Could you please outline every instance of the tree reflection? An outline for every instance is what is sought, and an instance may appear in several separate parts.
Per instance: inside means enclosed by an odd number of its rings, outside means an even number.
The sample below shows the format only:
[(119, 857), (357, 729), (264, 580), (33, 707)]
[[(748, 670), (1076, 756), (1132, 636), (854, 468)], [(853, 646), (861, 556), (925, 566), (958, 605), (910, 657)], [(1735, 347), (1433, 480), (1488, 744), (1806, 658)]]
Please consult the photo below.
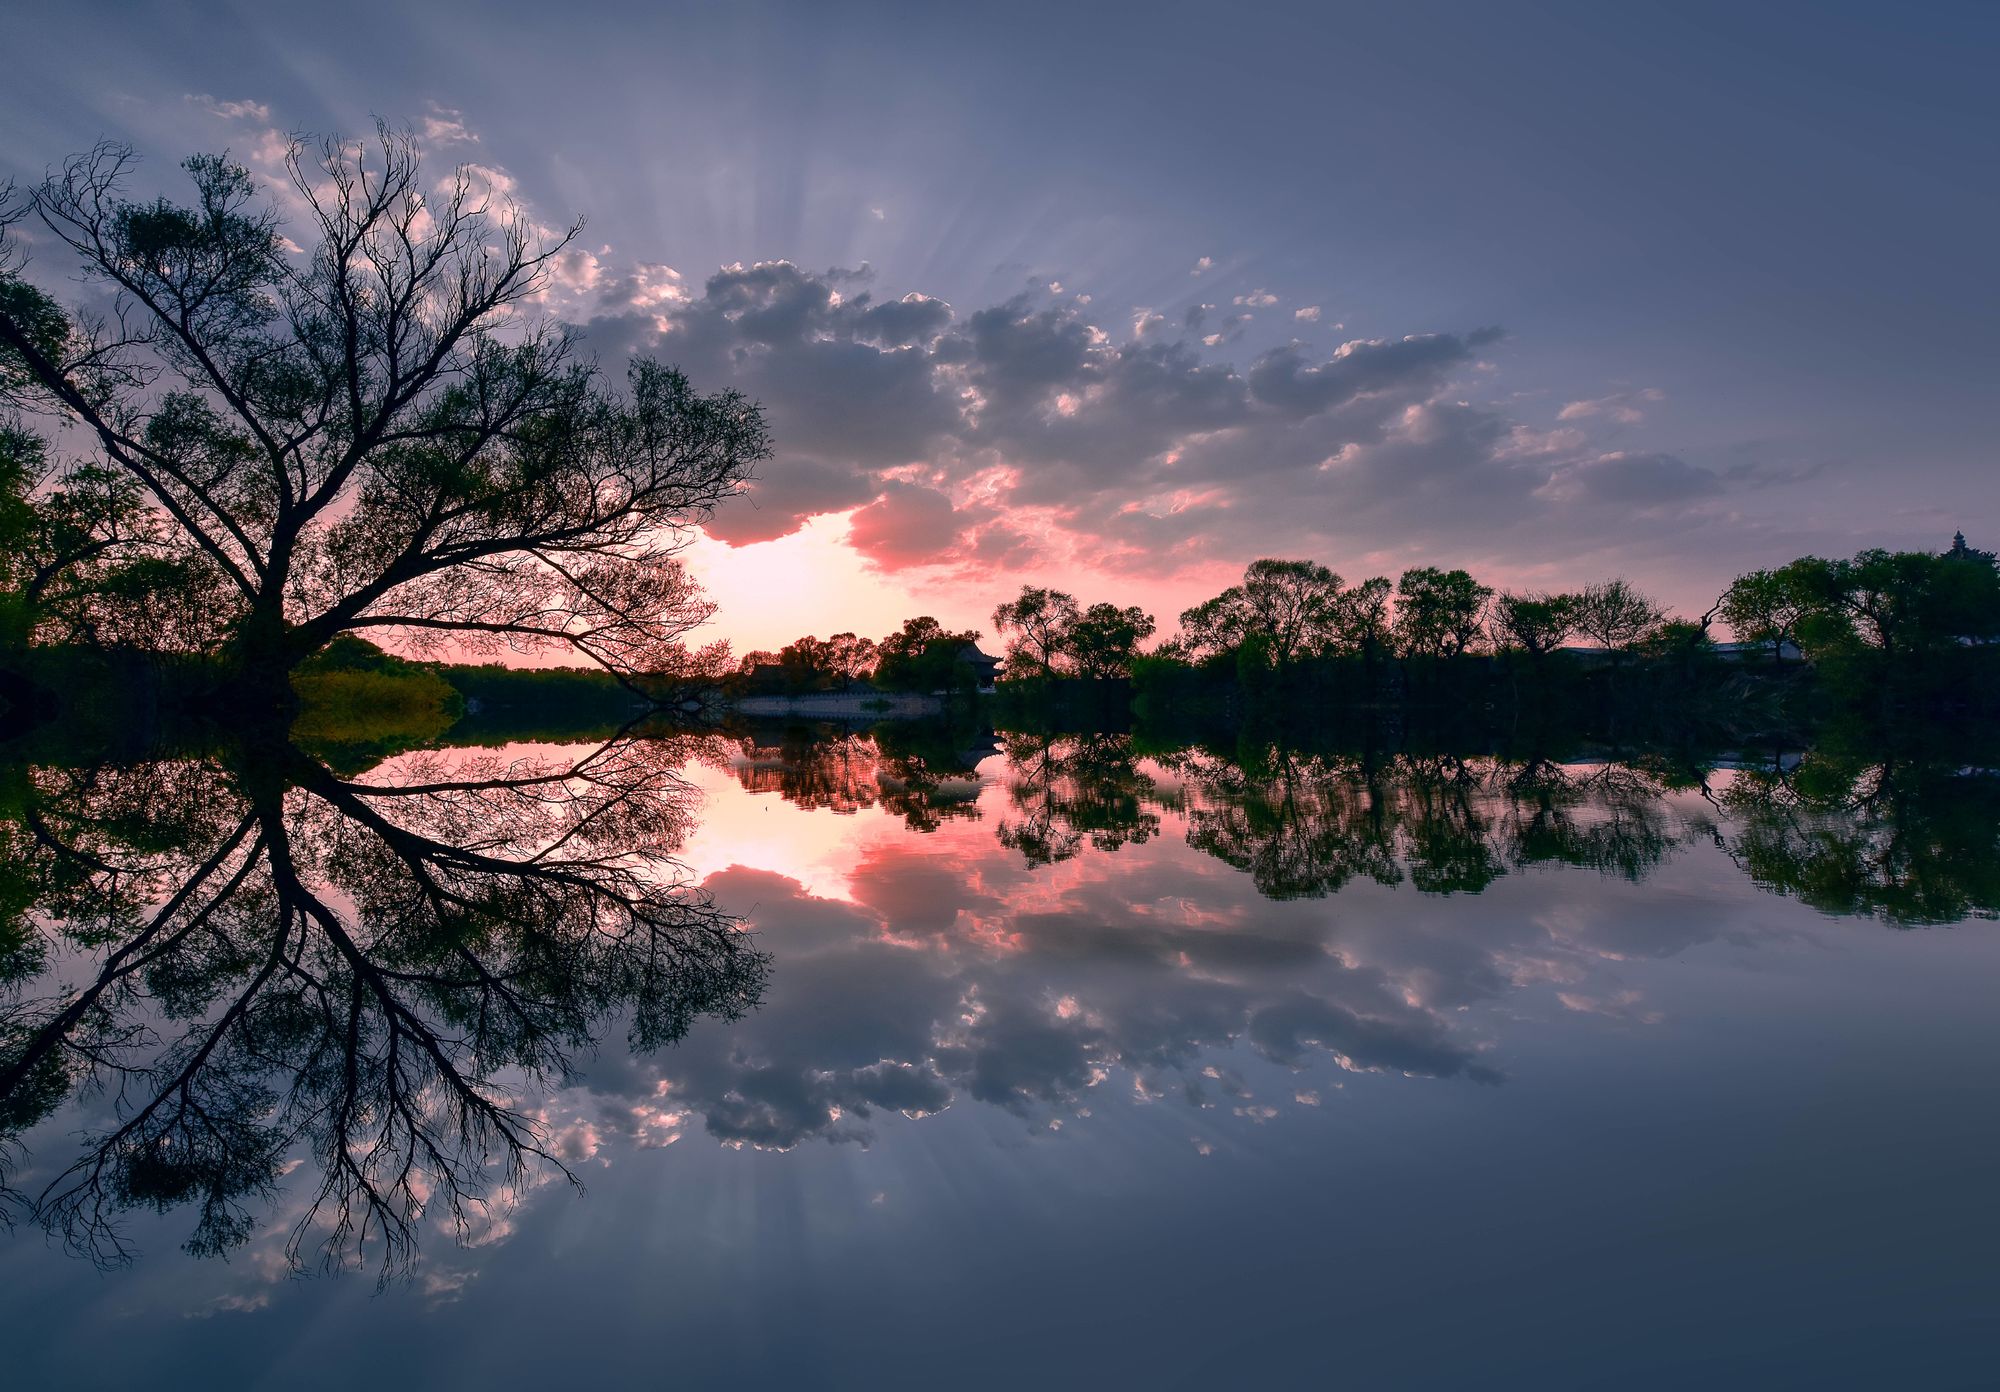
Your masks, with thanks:
[(1589, 869), (1638, 884), (1689, 838), (1691, 828), (1671, 815), (1665, 801), (1667, 782), (1637, 766), (1608, 761), (1566, 766), (1535, 758), (1508, 770), (1505, 836), (1513, 865), (1558, 864)]
[(314, 1249), (331, 1265), (379, 1261), (385, 1274), (406, 1267), (429, 1220), (465, 1229), (543, 1165), (567, 1174), (518, 1096), (564, 1079), (614, 1016), (639, 1050), (674, 1042), (704, 1013), (734, 1018), (757, 1003), (769, 963), (670, 859), (693, 822), (692, 792), (675, 771), (691, 751), (674, 740), (614, 741), (569, 759), (423, 754), (384, 765), (369, 782), (344, 779), (289, 747), (241, 752), (223, 764), (199, 760), (84, 771), (33, 769), (16, 776), (16, 814), (6, 821), (7, 1003), (0, 1024), (0, 1125), (18, 1167), (21, 1132), (73, 1095), (104, 1098), (110, 1117), (60, 1174), (9, 1200), (86, 1256), (114, 1262), (129, 1254), (119, 1215), (134, 1208), (195, 1210), (191, 1252), (216, 1254), (244, 1242), (294, 1164), (308, 1160), (318, 1186), (291, 1226), (290, 1256)]
[(950, 819), (979, 819), (977, 762), (988, 754), (990, 743), (947, 727), (915, 724), (883, 727), (868, 734), (789, 725), (775, 738), (753, 734), (740, 738), (732, 761), (739, 784), (749, 792), (774, 793), (803, 809), (849, 814), (877, 806), (901, 818), (913, 831), (933, 832)]
[(1760, 887), (1793, 896), (1827, 914), (1873, 916), (1902, 928), (2000, 916), (2000, 773), (1919, 759), (1875, 760), (1832, 752), (1813, 752), (1791, 767), (1739, 772), (1716, 799), (1735, 824), (1724, 845), (1736, 862)]
[(1545, 760), (1511, 763), (1487, 757), (1397, 755), (1373, 760), (1302, 754), (1273, 747), (1237, 760), (1189, 750), (1170, 760), (1189, 786), (1188, 843), (1251, 875), (1261, 893), (1279, 899), (1325, 896), (1360, 877), (1386, 886), (1407, 881), (1425, 894), (1479, 893), (1514, 868), (1546, 862), (1573, 865), (1636, 881), (1648, 874), (1691, 833), (1662, 800), (1666, 785), (1635, 768), (1616, 764), (1560, 765)]
[[(1504, 758), (1486, 754), (1326, 752), (1251, 742), (1226, 751), (1190, 747), (1141, 758), (1130, 734), (1003, 734), (1005, 807), (994, 828), (997, 841), (1035, 867), (1151, 840), (1169, 813), (1184, 820), (1188, 845), (1249, 875), (1262, 896), (1281, 900), (1329, 896), (1358, 880), (1441, 895), (1482, 892), (1510, 872), (1568, 866), (1639, 884), (1692, 840), (1717, 840), (1755, 881), (1831, 913), (1875, 915), (1898, 924), (1944, 923), (2000, 912), (2000, 778), (1952, 765), (1817, 753), (1784, 771), (1740, 772), (1713, 794), (1703, 765), (1644, 755)], [(886, 726), (866, 735), (789, 729), (778, 740), (743, 739), (733, 764), (744, 788), (777, 793), (801, 807), (846, 813), (879, 806), (919, 832), (935, 831), (953, 818), (979, 818), (977, 763), (985, 749), (959, 751), (947, 731)], [(1701, 789), (1711, 809), (1676, 807), (1672, 795)]]
[(1020, 853), (1032, 865), (1047, 865), (1072, 858), (1087, 844), (1102, 852), (1149, 840), (1160, 828), (1160, 816), (1145, 805), (1157, 793), (1152, 779), (1140, 771), (1129, 736), (1104, 734), (1061, 737), (1013, 734), (1003, 737), (1008, 764), (1010, 813), (995, 830), (1001, 844)]
[(1358, 876), (1391, 886), (1404, 875), (1394, 853), (1394, 824), (1379, 781), (1356, 764), (1274, 748), (1257, 752), (1242, 762), (1191, 752), (1174, 759), (1172, 767), (1191, 787), (1187, 837), (1189, 845), (1251, 875), (1259, 891), (1273, 900), (1318, 897), (1332, 893)]

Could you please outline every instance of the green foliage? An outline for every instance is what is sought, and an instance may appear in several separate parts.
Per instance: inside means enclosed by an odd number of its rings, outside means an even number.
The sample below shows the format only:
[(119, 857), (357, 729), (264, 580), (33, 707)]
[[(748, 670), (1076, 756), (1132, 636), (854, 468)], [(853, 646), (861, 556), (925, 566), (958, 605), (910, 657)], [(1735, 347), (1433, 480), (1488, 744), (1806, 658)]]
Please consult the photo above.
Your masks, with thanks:
[(434, 745), (453, 724), (464, 705), (456, 690), (432, 669), (405, 665), (401, 670), (333, 667), (294, 671), (290, 680), (300, 706), (291, 728), (291, 738), (302, 747), (320, 754), (336, 767), (359, 768), (392, 751)]
[(570, 667), (522, 668), (493, 664), (456, 664), (439, 667), (439, 674), (466, 700), (468, 723), (478, 724), (484, 715), (499, 714), (511, 723), (557, 720), (583, 729), (602, 724), (614, 727), (627, 723), (647, 707), (640, 698), (603, 670)]
[(1242, 583), (1182, 613), (1180, 651), (1195, 659), (1235, 652), (1254, 636), (1262, 640), (1258, 648), (1271, 662), (1282, 664), (1327, 651), (1339, 642), (1345, 622), (1353, 619), (1343, 610), (1342, 577), (1313, 561), (1264, 558), (1250, 563)]
[(1727, 848), (1756, 883), (1829, 913), (1873, 916), (1900, 927), (1955, 923), (1969, 917), (2000, 918), (2000, 779), (1960, 769), (1957, 759), (1882, 759), (1833, 749), (1810, 753), (1791, 770), (1743, 773), (1733, 780), (1722, 799), (1734, 822)]
[(33, 361), (59, 362), (66, 358), (72, 331), (68, 317), (56, 301), (24, 280), (0, 270), (0, 325), (7, 326), (0, 333), (0, 407), (9, 406), (23, 398), (34, 378)]
[(1483, 634), (1485, 607), (1493, 592), (1462, 569), (1446, 571), (1433, 567), (1407, 569), (1398, 581), (1394, 633), (1399, 651), (1405, 656), (1444, 658), (1461, 656), (1471, 650)]
[(2000, 634), (2000, 571), (1990, 554), (1966, 547), (1962, 538), (1945, 554), (1868, 549), (1845, 561), (1805, 556), (1775, 571), (1756, 571), (1738, 578), (1724, 596), (1719, 611), (1746, 642), (1796, 642), (1836, 698), (1849, 704), (1992, 707), (1990, 641)]
[(1109, 680), (1128, 676), (1139, 651), (1139, 645), (1155, 632), (1155, 620), (1137, 606), (1123, 608), (1107, 603), (1096, 603), (1083, 611), (1072, 624), (1067, 639), (1067, 647), (1077, 676), (1090, 680)]
[(934, 617), (924, 616), (906, 620), (899, 631), (882, 639), (876, 646), (875, 684), (885, 690), (912, 692), (971, 689), (977, 674), (958, 658), (964, 649), (977, 646), (978, 633), (972, 631), (954, 632), (944, 629)]
[(1718, 604), (1718, 615), (1730, 626), (1740, 641), (1770, 644), (1774, 661), (1782, 660), (1783, 645), (1799, 641), (1801, 625), (1814, 613), (1820, 602), (1805, 562), (1797, 562), (1779, 569), (1751, 571), (1733, 581)]
[(1505, 592), (1495, 600), (1490, 620), (1493, 644), (1497, 649), (1518, 648), (1539, 664), (1566, 641), (1575, 626), (1577, 597), (1563, 594)]

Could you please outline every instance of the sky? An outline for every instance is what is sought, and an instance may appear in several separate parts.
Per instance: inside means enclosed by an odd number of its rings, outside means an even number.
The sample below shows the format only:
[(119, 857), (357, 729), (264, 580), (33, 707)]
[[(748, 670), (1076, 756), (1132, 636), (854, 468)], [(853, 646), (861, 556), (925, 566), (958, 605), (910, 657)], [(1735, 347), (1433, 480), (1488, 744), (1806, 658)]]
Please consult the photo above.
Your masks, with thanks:
[(173, 191), (183, 155), (227, 148), (256, 172), (273, 172), (285, 131), (363, 133), (375, 115), (415, 129), (438, 173), (465, 162), (551, 228), (587, 219), (543, 300), (614, 374), (635, 353), (681, 364), (702, 388), (739, 387), (765, 404), (777, 453), (687, 553), (739, 651), (844, 629), (879, 636), (916, 613), (975, 628), (1026, 582), (1175, 615), (1267, 555), (1320, 559), (1351, 581), (1425, 564), (1462, 565), (1496, 586), (1563, 588), (1622, 573), (1682, 613), (1700, 614), (1735, 573), (1801, 555), (2000, 541), (2000, 486), (1993, 482), (2000, 246), (2000, 7), (1989, 5), (936, 5), (731, 3), (398, 5), (12, 4), (0, 176), (22, 180), (102, 138), (141, 153), (140, 191)]

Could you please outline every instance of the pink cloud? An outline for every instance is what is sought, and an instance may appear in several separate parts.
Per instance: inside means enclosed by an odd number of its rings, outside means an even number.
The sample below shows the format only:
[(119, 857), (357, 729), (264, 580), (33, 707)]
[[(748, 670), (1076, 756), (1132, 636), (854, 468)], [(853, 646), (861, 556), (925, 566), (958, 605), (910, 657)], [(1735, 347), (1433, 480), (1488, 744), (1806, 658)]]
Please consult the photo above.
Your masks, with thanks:
[(941, 563), (950, 558), (958, 540), (960, 524), (950, 497), (933, 488), (892, 482), (877, 499), (855, 512), (850, 519), (849, 545), (884, 571)]

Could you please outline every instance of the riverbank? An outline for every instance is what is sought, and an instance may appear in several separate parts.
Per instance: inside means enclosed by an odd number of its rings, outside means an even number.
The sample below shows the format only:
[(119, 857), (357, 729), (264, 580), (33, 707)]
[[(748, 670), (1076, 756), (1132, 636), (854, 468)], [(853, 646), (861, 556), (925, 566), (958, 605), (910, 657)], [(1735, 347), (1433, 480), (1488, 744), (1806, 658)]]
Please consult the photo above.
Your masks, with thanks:
[(729, 711), (746, 716), (799, 716), (822, 720), (855, 721), (927, 718), (943, 714), (945, 701), (942, 697), (930, 694), (859, 691), (855, 692), (817, 692), (788, 695), (744, 695), (727, 701)]

